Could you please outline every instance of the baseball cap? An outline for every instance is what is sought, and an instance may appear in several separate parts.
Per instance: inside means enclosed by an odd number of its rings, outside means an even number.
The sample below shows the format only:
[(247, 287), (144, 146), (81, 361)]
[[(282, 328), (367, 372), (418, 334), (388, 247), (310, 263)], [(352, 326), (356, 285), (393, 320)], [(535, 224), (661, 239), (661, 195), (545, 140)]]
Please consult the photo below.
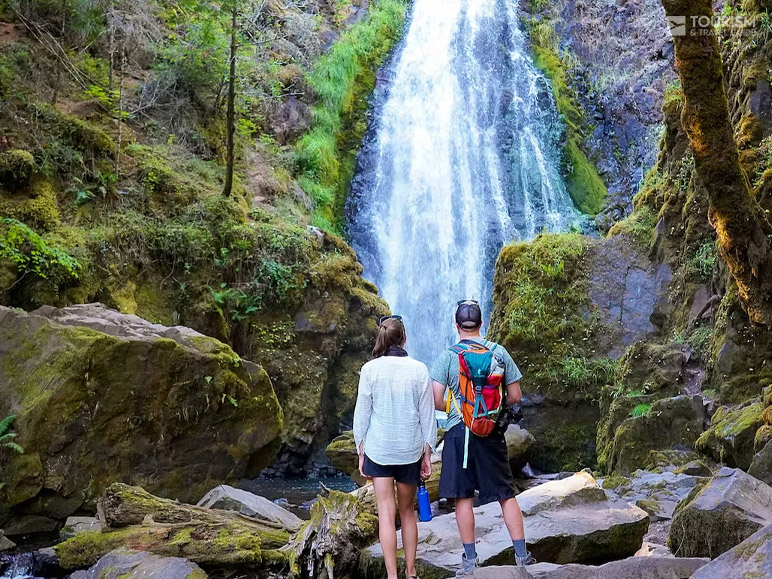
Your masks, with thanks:
[(455, 316), (455, 320), (458, 325), (465, 329), (475, 329), (482, 324), (482, 316), (481, 309), (478, 302), (475, 300), (463, 300), (458, 302)]

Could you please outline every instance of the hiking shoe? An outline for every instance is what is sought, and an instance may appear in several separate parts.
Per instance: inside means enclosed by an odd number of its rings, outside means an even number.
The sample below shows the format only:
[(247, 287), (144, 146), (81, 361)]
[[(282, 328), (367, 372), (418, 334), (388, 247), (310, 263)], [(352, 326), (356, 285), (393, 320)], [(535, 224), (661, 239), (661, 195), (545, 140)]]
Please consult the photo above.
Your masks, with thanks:
[(479, 563), (479, 557), (472, 560), (467, 559), (465, 552), (462, 556), (462, 562), (461, 566), (456, 573), (456, 577), (473, 575), (474, 571), (477, 567)]
[(531, 565), (536, 563), (535, 559), (529, 551), (525, 557), (520, 557), (515, 554), (515, 562), (516, 566), (521, 567)]

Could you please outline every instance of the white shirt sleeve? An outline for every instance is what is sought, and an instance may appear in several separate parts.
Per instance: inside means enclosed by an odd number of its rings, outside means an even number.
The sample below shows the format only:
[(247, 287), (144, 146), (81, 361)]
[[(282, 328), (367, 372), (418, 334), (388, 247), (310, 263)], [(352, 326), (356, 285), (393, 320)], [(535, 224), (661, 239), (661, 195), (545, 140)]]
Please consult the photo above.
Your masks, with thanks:
[(419, 400), (419, 418), (423, 439), (425, 443), (429, 444), (433, 452), (435, 451), (437, 432), (437, 422), (434, 403), (432, 381), (429, 374), (428, 369), (424, 366), (419, 374), (419, 388), (422, 388)]
[(355, 442), (358, 454), (360, 451), (360, 444), (364, 442), (369, 428), (372, 411), (372, 388), (364, 367), (360, 375), (357, 399), (354, 415), (353, 424), (353, 429)]

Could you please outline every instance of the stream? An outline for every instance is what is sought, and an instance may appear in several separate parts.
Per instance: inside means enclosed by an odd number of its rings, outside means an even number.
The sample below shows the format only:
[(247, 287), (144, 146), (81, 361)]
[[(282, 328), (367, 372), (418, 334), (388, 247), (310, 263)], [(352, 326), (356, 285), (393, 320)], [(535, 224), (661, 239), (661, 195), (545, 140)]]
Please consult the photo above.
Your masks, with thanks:
[(573, 205), (560, 174), (561, 146), (564, 130), (547, 79), (534, 68), (519, 20), (517, 3), (507, 0), (415, 0), (407, 33), (384, 72), (375, 93), (373, 118), (361, 150), (347, 207), (348, 233), (365, 269), (365, 276), (376, 284), (394, 313), (404, 315), (410, 353), (416, 358), (429, 364), (455, 337), (452, 315), (458, 299), (479, 299), (487, 319), (492, 305), (492, 274), (499, 249), (508, 241), (530, 239), (542, 231), (563, 231), (582, 221)]

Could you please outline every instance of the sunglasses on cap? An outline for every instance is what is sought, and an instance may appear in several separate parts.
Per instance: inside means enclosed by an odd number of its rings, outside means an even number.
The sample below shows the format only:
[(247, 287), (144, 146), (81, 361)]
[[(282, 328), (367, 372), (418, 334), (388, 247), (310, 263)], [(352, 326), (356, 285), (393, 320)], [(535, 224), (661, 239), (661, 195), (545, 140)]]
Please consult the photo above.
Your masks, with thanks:
[(463, 305), (479, 305), (479, 301), (477, 300), (461, 300), (457, 302), (457, 307)]
[(378, 321), (378, 326), (380, 327), (386, 320), (393, 319), (400, 321), (402, 321), (402, 316), (398, 315), (389, 315), (381, 317)]

